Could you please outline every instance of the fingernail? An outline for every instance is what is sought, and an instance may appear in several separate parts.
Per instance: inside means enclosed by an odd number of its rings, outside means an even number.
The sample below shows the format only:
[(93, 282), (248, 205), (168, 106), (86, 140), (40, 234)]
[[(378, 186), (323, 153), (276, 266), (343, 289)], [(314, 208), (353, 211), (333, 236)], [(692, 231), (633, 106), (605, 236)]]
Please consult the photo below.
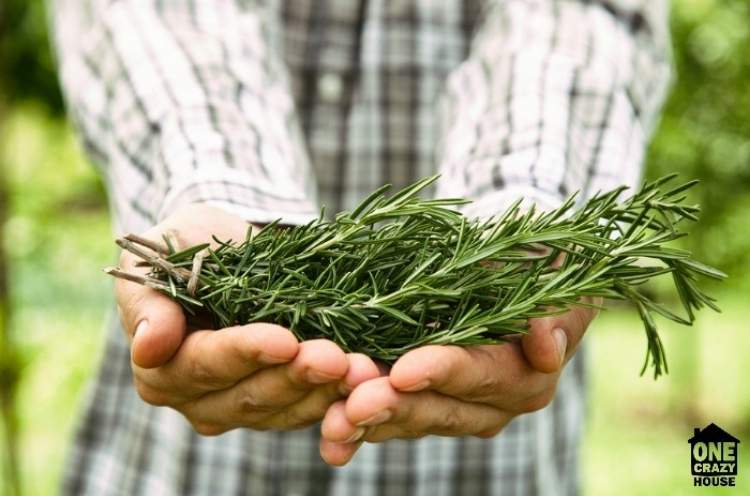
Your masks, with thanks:
[(563, 329), (557, 328), (553, 330), (553, 337), (556, 343), (558, 355), (559, 355), (559, 362), (561, 366), (565, 358), (567, 345), (567, 336)]
[(139, 322), (136, 328), (134, 333), (134, 337), (140, 333), (144, 332), (147, 330), (148, 326), (148, 321), (145, 319)]
[(343, 442), (346, 443), (353, 443), (358, 441), (363, 437), (366, 430), (364, 427), (358, 427), (352, 435)]
[(417, 383), (411, 386), (410, 386), (403, 388), (399, 388), (399, 390), (407, 392), (413, 392), (420, 391), (426, 389), (429, 385), (429, 380), (424, 380), (422, 381)]
[(336, 376), (328, 374), (315, 370), (309, 370), (307, 373), (307, 377), (309, 381), (313, 383), (320, 384), (327, 383), (335, 380), (340, 379), (340, 376)]
[(369, 426), (378, 425), (383, 423), (387, 421), (391, 418), (392, 414), (389, 410), (383, 410), (363, 421), (358, 423), (357, 426)]

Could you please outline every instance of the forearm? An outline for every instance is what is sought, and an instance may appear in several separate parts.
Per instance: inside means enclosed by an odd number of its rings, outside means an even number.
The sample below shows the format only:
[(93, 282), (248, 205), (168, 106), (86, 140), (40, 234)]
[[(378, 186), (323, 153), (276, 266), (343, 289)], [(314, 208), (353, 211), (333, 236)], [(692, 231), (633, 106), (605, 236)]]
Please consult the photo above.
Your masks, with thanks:
[(444, 137), (440, 155), (443, 179), (439, 193), (449, 196), (469, 196), (476, 200), (466, 211), (473, 215), (495, 214), (520, 196), (545, 208), (554, 207), (570, 194), (580, 189), (582, 200), (597, 192), (624, 184), (633, 186), (638, 182), (646, 142), (652, 130), (669, 81), (669, 61), (666, 6), (664, 2), (643, 2), (643, 7), (627, 10), (612, 2), (540, 1), (507, 1), (491, 5), (471, 47), (469, 58), (452, 74), (446, 90)]
[(193, 202), (208, 202), (260, 223), (282, 218), (288, 223), (302, 222), (315, 216), (314, 183), (296, 119), (283, 65), (272, 49), (263, 28), (264, 14), (260, 7), (241, 8), (234, 2), (217, 2), (209, 12), (200, 12), (200, 3), (187, 1), (163, 2), (142, 1), (92, 2), (57, 0), (54, 4), (55, 41), (60, 62), (62, 86), (71, 112), (89, 148), (105, 172), (116, 205), (123, 201), (123, 209), (138, 202), (153, 222), (161, 219), (181, 205)]

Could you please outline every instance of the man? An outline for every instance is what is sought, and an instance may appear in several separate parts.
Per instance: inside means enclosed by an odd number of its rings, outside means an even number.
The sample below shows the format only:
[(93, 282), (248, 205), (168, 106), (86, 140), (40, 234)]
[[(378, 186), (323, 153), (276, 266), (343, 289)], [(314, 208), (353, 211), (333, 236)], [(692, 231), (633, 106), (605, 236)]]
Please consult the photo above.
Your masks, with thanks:
[[(278, 219), (289, 225), (313, 219), (322, 203), (332, 212), (349, 207), (383, 182), (399, 187), (438, 170), (442, 175), (436, 194), (472, 198), (466, 216), (494, 215), (519, 197), (549, 209), (578, 189), (583, 200), (600, 190), (638, 182), (644, 149), (669, 79), (668, 38), (665, 1), (407, 1), (357, 0), (235, 1), (55, 0), (54, 20), (63, 89), (88, 151), (107, 181), (117, 233), (140, 232), (155, 239), (168, 230), (185, 246), (217, 237), (242, 239), (248, 222), (259, 225)], [(166, 297), (131, 283), (116, 283), (119, 322), (113, 319), (102, 364), (70, 457), (64, 488), (66, 494), (390, 494), (575, 494), (578, 489), (578, 450), (583, 410), (583, 366), (575, 350), (594, 314), (580, 307), (562, 316), (530, 322), (530, 333), (517, 343), (473, 348), (427, 346), (405, 355), (388, 372), (363, 355), (345, 353), (328, 340), (298, 342), (287, 329), (265, 324), (188, 332), (181, 309)], [(121, 264), (134, 271), (133, 260), (123, 254)]]

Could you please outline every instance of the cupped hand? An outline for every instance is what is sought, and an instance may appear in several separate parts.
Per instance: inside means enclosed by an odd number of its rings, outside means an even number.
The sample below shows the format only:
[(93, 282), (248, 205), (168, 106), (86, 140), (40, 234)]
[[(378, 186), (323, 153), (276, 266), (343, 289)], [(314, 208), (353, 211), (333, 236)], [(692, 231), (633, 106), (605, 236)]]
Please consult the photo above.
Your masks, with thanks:
[[(330, 340), (314, 340), (300, 343), (289, 330), (277, 325), (260, 323), (215, 330), (188, 330), (184, 313), (178, 304), (159, 292), (132, 282), (118, 279), (115, 288), (118, 308), (124, 329), (131, 344), (131, 364), (136, 389), (143, 400), (153, 405), (171, 407), (181, 412), (201, 435), (214, 435), (239, 427), (287, 430), (306, 426), (320, 420), (329, 406), (362, 382), (379, 375), (377, 367), (369, 358), (359, 354), (346, 354)], [(240, 218), (207, 205), (195, 204), (183, 208), (141, 236), (157, 242), (162, 242), (162, 234), (169, 233), (178, 246), (183, 248), (212, 240), (212, 234), (223, 240), (242, 241), (249, 225)], [(148, 269), (134, 265), (138, 258), (126, 251), (120, 257), (120, 267), (127, 272), (144, 274)]]
[(349, 462), (363, 441), (380, 442), (392, 439), (412, 439), (429, 435), (490, 437), (498, 434), (509, 421), (520, 414), (540, 410), (552, 401), (563, 366), (574, 353), (587, 328), (596, 314), (596, 309), (586, 306), (576, 306), (565, 314), (529, 320), (529, 332), (519, 339), (505, 344), (470, 347), (446, 346), (427, 346), (413, 350), (400, 358), (393, 366), (388, 375), (366, 381), (355, 388), (347, 399), (335, 402), (326, 413), (321, 429), (320, 452), (325, 461), (333, 465), (343, 465)]

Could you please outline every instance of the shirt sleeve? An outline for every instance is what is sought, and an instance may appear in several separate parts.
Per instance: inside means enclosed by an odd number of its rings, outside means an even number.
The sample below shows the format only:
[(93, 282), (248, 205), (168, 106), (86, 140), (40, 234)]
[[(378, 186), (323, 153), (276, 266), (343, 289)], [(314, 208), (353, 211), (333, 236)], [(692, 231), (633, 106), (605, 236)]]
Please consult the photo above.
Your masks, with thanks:
[(134, 212), (155, 223), (185, 203), (204, 202), (218, 206), (254, 222), (268, 222), (279, 218), (290, 224), (306, 222), (317, 215), (315, 183), (289, 89), (289, 78), (274, 43), (270, 27), (278, 20), (268, 18), (264, 9), (253, 2), (168, 0), (53, 0), (51, 11), (62, 85), (70, 113), (82, 134), (87, 149), (103, 171), (116, 212)]
[(495, 215), (519, 198), (543, 208), (555, 208), (570, 194), (580, 190), (580, 200), (621, 185), (635, 186), (639, 181), (645, 148), (671, 79), (667, 2), (661, 0), (621, 1), (510, 0), (491, 3), (483, 13), (467, 58), (449, 77), (443, 106), (442, 139), (438, 155), (442, 175), (437, 194), (449, 196), (467, 196), (475, 201), (464, 210), (470, 217)]

